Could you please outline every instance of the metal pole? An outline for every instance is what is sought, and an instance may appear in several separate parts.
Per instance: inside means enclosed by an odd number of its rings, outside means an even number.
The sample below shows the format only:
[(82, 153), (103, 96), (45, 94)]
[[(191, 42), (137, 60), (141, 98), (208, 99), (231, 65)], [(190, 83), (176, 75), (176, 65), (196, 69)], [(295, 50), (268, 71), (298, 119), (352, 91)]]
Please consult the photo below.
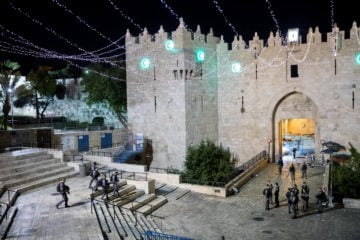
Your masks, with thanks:
[(12, 129), (14, 129), (14, 120), (13, 107), (14, 109), (12, 98), (10, 99), (11, 103), (12, 117)]
[(330, 158), (330, 171), (329, 178), (330, 176), (329, 192), (329, 207), (333, 207), (333, 200), (332, 202), (333, 198), (332, 183), (333, 180), (332, 179), (333, 163), (331, 154), (331, 152), (329, 156)]

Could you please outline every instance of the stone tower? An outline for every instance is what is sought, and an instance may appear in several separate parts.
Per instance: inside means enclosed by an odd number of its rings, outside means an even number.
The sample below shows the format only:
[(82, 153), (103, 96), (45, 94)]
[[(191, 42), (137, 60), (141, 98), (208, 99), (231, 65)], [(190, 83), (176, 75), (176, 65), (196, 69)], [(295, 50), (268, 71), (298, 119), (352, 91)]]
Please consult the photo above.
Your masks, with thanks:
[(128, 119), (134, 133), (141, 133), (152, 142), (154, 153), (152, 167), (182, 169), (187, 146), (209, 139), (228, 148), (238, 156), (239, 163), (247, 161), (262, 150), (268, 150), (273, 161), (283, 152), (282, 145), (285, 138), (284, 130), (291, 119), (309, 119), (296, 129), (300, 132), (309, 123), (314, 141), (314, 151), (317, 155), (321, 149), (320, 141), (335, 141), (347, 146), (350, 141), (355, 147), (359, 147), (360, 97), (359, 85), (360, 77), (360, 50), (359, 29), (355, 22), (351, 28), (349, 37), (345, 39), (345, 32), (334, 26), (332, 32), (327, 34), (324, 42), (318, 28), (310, 28), (303, 44), (301, 36), (294, 40), (271, 32), (265, 44), (256, 33), (247, 46), (240, 35), (231, 44), (225, 43), (222, 38), (214, 37), (212, 31), (206, 35), (200, 33), (200, 27), (194, 32), (187, 30), (181, 19), (178, 29), (171, 33), (165, 33), (162, 27), (153, 37), (145, 30), (140, 36), (134, 37), (128, 32), (126, 36), (126, 48), (128, 103)]

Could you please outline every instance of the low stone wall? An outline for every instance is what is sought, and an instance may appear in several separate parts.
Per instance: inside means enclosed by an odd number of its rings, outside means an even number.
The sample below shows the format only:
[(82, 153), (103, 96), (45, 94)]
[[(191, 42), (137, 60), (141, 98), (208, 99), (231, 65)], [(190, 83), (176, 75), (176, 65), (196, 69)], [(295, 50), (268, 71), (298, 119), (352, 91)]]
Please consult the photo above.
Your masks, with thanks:
[(343, 199), (343, 203), (345, 208), (351, 208), (360, 209), (360, 199), (344, 198)]
[(111, 168), (129, 172), (145, 172), (146, 168), (146, 166), (144, 165), (137, 165), (133, 164), (119, 163), (113, 162), (111, 157), (105, 157), (90, 155), (83, 155), (84, 159), (84, 161), (89, 162), (94, 162), (94, 161), (100, 164), (101, 165), (105, 165)]
[(245, 184), (254, 176), (264, 168), (268, 165), (268, 161), (265, 158), (261, 160), (255, 166), (245, 171), (230, 182), (225, 186), (228, 191), (226, 192), (230, 193), (233, 188), (239, 189)]
[(215, 196), (222, 197), (226, 198), (226, 188), (222, 187), (216, 187), (201, 185), (191, 184), (185, 183), (181, 183), (181, 176), (177, 174), (159, 173), (155, 173), (149, 172), (148, 174), (148, 178), (151, 178), (156, 180), (157, 181), (165, 183), (185, 189), (199, 193)]

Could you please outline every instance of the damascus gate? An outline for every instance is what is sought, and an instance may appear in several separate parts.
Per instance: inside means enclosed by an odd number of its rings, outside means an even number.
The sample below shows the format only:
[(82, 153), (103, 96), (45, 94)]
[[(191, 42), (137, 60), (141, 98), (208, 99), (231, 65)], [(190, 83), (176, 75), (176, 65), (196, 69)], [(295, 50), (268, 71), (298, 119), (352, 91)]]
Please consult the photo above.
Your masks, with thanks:
[(280, 155), (285, 156), (292, 153), (292, 149), (296, 147), (298, 156), (320, 155), (322, 141), (334, 141), (349, 147), (349, 142), (359, 149), (360, 95), (360, 48), (359, 29), (355, 21), (346, 31), (335, 25), (330, 33), (322, 33), (320, 28), (310, 28), (303, 37), (296, 28), (290, 30), (283, 36), (278, 33), (270, 32), (268, 38), (264, 40), (254, 33), (253, 38), (247, 42), (237, 35), (231, 43), (224, 42), (223, 37), (214, 36), (212, 30), (208, 33), (202, 33), (200, 27), (194, 32), (187, 29), (181, 19), (178, 28), (171, 32), (166, 32), (161, 26), (157, 33), (151, 34), (145, 30), (140, 36), (133, 36), (128, 31), (126, 35), (126, 55), (128, 110), (128, 123), (134, 133), (141, 133), (153, 147), (153, 159), (151, 167), (183, 169), (187, 146), (197, 144), (202, 140), (210, 140), (229, 148), (238, 158), (240, 163), (247, 161), (260, 152), (267, 150), (272, 161), (276, 161)]

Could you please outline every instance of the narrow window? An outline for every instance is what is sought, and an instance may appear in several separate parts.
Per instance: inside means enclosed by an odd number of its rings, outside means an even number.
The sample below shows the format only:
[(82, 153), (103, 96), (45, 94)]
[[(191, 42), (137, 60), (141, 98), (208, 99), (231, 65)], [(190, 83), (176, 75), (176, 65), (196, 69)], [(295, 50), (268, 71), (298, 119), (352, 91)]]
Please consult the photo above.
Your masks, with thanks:
[(299, 77), (298, 72), (298, 65), (291, 65), (291, 78), (295, 78)]

